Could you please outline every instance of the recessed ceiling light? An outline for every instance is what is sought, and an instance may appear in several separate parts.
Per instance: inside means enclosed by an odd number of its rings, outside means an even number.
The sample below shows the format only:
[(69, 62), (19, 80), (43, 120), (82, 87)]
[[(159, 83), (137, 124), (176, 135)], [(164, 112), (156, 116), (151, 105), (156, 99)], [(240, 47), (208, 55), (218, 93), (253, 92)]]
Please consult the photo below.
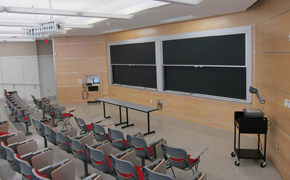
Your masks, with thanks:
[(183, 4), (190, 5), (197, 5), (201, 3), (203, 1), (201, 0), (161, 0), (163, 1), (173, 3)]
[(102, 31), (101, 33), (103, 34), (117, 32), (124, 30), (122, 29), (112, 29), (110, 30)]
[(158, 7), (163, 6), (168, 4), (170, 3), (155, 1), (148, 1), (146, 2), (125, 8), (114, 12), (114, 13), (123, 14), (130, 14), (138, 12), (149, 9)]
[(186, 20), (193, 18), (193, 16), (191, 15), (187, 15), (189, 16), (184, 16), (170, 19), (162, 20), (161, 19), (160, 23), (165, 23), (176, 22)]

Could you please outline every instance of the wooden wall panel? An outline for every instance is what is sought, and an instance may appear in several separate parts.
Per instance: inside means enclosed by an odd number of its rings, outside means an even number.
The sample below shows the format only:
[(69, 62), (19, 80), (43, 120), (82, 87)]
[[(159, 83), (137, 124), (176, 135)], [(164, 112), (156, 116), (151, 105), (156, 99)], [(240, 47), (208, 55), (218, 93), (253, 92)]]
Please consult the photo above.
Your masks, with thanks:
[(105, 36), (64, 36), (60, 37), (54, 38), (54, 45), (67, 44), (81, 44), (86, 43), (84, 44), (91, 43), (104, 43), (105, 41)]
[(282, 14), (268, 20), (262, 23), (256, 25), (255, 30), (257, 31), (256, 36), (256, 52), (290, 52), (289, 34), (290, 24), (288, 23), (284, 23), (289, 20), (290, 16), (290, 12), (287, 12)]
[(56, 67), (56, 72), (81, 72), (85, 71), (87, 72), (94, 71), (98, 71), (100, 72), (105, 70), (106, 72), (107, 66), (107, 62), (106, 57), (95, 57), (89, 58), (91, 57), (87, 58), (81, 58), (63, 59), (56, 59), (55, 63), (57, 68)]
[(93, 93), (94, 95), (90, 97), (89, 101), (91, 101), (102, 96), (104, 88), (103, 89), (104, 84), (103, 79), (108, 79), (103, 77), (104, 75), (107, 76), (107, 57), (106, 49), (105, 36), (77, 36), (73, 37), (54, 37), (55, 62), (57, 84), (58, 94), (58, 100), (60, 104), (77, 103), (85, 103), (88, 101), (82, 99), (82, 90), (83, 92), (82, 84), (78, 84), (78, 79), (82, 79), (82, 83), (86, 83), (86, 76), (91, 75), (99, 75), (101, 84), (99, 87), (99, 91)]
[(285, 77), (290, 77), (290, 70), (289, 72), (290, 63), (289, 58), (290, 60), (290, 54), (288, 53), (255, 53), (255, 71), (256, 75), (255, 79), (257, 79), (265, 83), (275, 87), (283, 91), (290, 93), (290, 85), (289, 81), (285, 81)]
[(59, 45), (55, 45), (54, 48), (55, 54), (56, 52), (55, 58), (59, 58), (78, 57), (106, 57), (106, 48), (105, 43), (89, 43), (87, 44), (73, 44)]

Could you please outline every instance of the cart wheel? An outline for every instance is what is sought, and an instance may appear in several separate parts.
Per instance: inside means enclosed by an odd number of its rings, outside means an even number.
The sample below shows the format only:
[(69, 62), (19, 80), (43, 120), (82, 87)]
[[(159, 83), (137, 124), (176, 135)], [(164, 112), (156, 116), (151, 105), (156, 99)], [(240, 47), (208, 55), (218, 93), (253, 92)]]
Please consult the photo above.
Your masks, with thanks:
[(235, 157), (236, 155), (237, 154), (233, 151), (231, 154), (232, 157)]
[(263, 168), (266, 166), (266, 162), (263, 162), (259, 165)]
[(239, 161), (235, 161), (235, 165), (238, 166), (240, 165), (240, 162)]

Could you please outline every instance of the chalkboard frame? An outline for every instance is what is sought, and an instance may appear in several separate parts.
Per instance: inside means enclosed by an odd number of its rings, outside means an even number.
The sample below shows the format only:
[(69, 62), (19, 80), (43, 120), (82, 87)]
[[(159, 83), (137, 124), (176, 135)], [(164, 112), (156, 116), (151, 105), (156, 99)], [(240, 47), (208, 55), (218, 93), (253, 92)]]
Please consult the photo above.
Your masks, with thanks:
[[(178, 34), (161, 36), (150, 37), (134, 39), (118, 41), (110, 42), (107, 43), (108, 53), (108, 58), (109, 80), (109, 85), (116, 86), (123, 86), (118, 84), (114, 84), (113, 81), (112, 67), (110, 57), (110, 45), (117, 45), (134, 43), (151, 42), (155, 42), (156, 54), (157, 92), (159, 92), (180, 95), (211, 99), (233, 102), (242, 103), (251, 103), (252, 101), (251, 94), (247, 91), (252, 84), (252, 26), (242, 26), (240, 27), (221, 29), (210, 30), (194, 32)], [(242, 99), (239, 99), (224, 97), (209, 95), (193, 93), (180, 92), (176, 91), (164, 90), (165, 85), (164, 84), (165, 80), (164, 75), (164, 67), (172, 65), (163, 65), (162, 45), (162, 41), (178, 39), (183, 39), (199, 37), (218, 36), (228, 35), (232, 35), (236, 34), (245, 34), (246, 46), (245, 51), (245, 56), (246, 60), (245, 66), (237, 66), (240, 67), (246, 67), (246, 87), (245, 91), (246, 93), (246, 100)], [(236, 66), (232, 66), (226, 65), (222, 66), (218, 65), (205, 65), (202, 64), (198, 65), (194, 65), (194, 67), (238, 67)], [(127, 87), (139, 89), (140, 87), (128, 86), (124, 86)], [(151, 90), (153, 89), (147, 88), (141, 88), (145, 90)]]

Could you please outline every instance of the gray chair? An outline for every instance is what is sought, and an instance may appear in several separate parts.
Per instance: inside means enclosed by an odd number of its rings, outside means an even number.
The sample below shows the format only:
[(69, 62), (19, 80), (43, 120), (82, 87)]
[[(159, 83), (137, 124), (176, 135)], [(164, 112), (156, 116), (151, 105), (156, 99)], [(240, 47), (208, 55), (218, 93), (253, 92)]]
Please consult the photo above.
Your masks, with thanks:
[(67, 136), (75, 137), (77, 134), (77, 132), (75, 128), (71, 128), (64, 132), (58, 131), (52, 129), (53, 132), (55, 136), (56, 140), (56, 142), (59, 148), (69, 153), (73, 152), (71, 150), (71, 146), (68, 140)]
[(109, 155), (111, 152), (111, 145), (109, 141), (107, 140), (102, 142), (91, 146), (86, 144), (85, 146), (87, 151), (93, 167), (107, 174), (115, 175), (108, 153)]
[(127, 135), (127, 139), (129, 143), (130, 147), (136, 151), (136, 155), (141, 158), (142, 162), (142, 166), (146, 165), (145, 164), (145, 159), (151, 161), (151, 162), (155, 160), (156, 154), (155, 150), (154, 152), (154, 147), (160, 142), (164, 140), (163, 138), (159, 139), (159, 140), (152, 143), (147, 146), (146, 140), (140, 137), (135, 137), (131, 135)]
[(32, 173), (35, 179), (36, 180), (52, 180), (50, 179), (59, 180), (64, 180), (62, 179), (69, 180), (74, 180), (75, 178), (75, 169), (74, 165), (72, 161), (68, 159), (67, 159), (58, 163), (44, 167), (40, 169), (34, 168), (32, 169)]
[(74, 115), (69, 112), (70, 113), (62, 113), (60, 109), (60, 107), (55, 107), (57, 106), (53, 107), (52, 108), (55, 114), (55, 117), (59, 120), (56, 122), (63, 122), (64, 124), (62, 129), (66, 128), (68, 126), (72, 127), (71, 123), (70, 123), (69, 119), (74, 116)]
[(19, 109), (16, 108), (16, 114), (18, 115), (16, 115), (19, 120), (24, 123), (25, 123), (26, 129), (26, 131), (25, 135), (28, 136), (28, 135), (32, 135), (31, 131), (30, 133), (29, 130), (29, 126), (31, 126), (31, 122), (28, 115), (34, 112), (28, 113), (27, 112), (27, 116), (24, 116)]
[(44, 146), (47, 147), (47, 140), (44, 133), (44, 124), (39, 120), (32, 118), (32, 122), (33, 121), (36, 132), (36, 133), (44, 139)]
[(134, 166), (131, 162), (119, 159), (112, 155), (110, 155), (110, 159), (114, 170), (115, 170), (116, 174), (116, 179), (121, 180), (139, 180), (144, 178), (142, 170), (140, 166)]
[(77, 136), (72, 138), (72, 137), (67, 136), (69, 142), (71, 146), (72, 153), (74, 156), (74, 157), (79, 159), (83, 161), (84, 165), (84, 170), (85, 174), (84, 177), (86, 177), (89, 175), (88, 170), (88, 163), (91, 164), (91, 161), (88, 154), (87, 149), (86, 151), (85, 146), (86, 144), (90, 145), (93, 144), (93, 139), (91, 135), (89, 134), (83, 134), (85, 135)]
[(93, 130), (92, 125), (93, 124), (90, 124), (86, 125), (85, 121), (81, 118), (75, 117), (74, 115), (74, 118), (77, 124), (81, 131), (80, 130), (80, 135), (85, 134), (92, 131)]
[(92, 123), (93, 133), (94, 136), (97, 141), (101, 142), (106, 140), (110, 140), (109, 134), (105, 132), (105, 130), (103, 126), (95, 123)]
[[(55, 134), (52, 130), (51, 127), (45, 124), (43, 124), (44, 131), (44, 135), (46, 139), (46, 140), (55, 145), (57, 145), (56, 140)], [(63, 132), (62, 130), (61, 132)]]
[[(21, 131), (13, 133), (6, 133), (0, 136), (0, 142), (2, 142), (7, 145), (12, 144), (16, 142), (26, 141), (25, 140), (26, 138), (25, 137)], [(3, 146), (2, 147), (2, 143), (0, 143), (0, 158), (2, 159), (6, 159), (6, 152)]]
[(164, 158), (168, 163), (170, 168), (171, 168), (175, 178), (175, 174), (172, 167), (173, 166), (180, 169), (187, 171), (188, 170), (192, 170), (194, 175), (194, 172), (193, 167), (195, 167), (196, 171), (198, 170), (198, 166), (200, 161), (199, 158), (193, 159), (190, 158), (190, 157), (184, 149), (171, 147), (165, 144), (162, 144), (161, 147), (163, 152)]
[(44, 104), (45, 110), (48, 115), (52, 117), (53, 121), (53, 126), (56, 127), (57, 125), (57, 123), (55, 121), (55, 113), (52, 108), (53, 106), (57, 106), (56, 105), (52, 105)]
[(173, 178), (167, 175), (159, 173), (153, 171), (147, 167), (143, 167), (142, 169), (144, 177), (144, 180), (174, 180)]
[(109, 128), (108, 129), (110, 140), (112, 144), (112, 146), (122, 151), (127, 149), (129, 148), (129, 144), (127, 140), (124, 139), (124, 136), (122, 132), (121, 131)]

